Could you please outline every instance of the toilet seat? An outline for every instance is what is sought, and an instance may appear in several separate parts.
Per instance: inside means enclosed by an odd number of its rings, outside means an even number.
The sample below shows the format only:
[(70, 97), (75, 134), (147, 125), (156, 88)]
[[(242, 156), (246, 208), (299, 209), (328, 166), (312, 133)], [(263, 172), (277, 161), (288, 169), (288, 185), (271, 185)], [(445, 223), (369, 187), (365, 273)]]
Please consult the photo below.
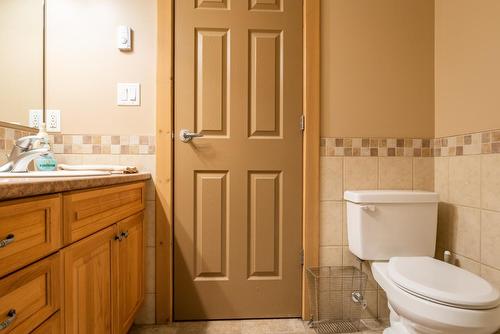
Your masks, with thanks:
[(489, 283), (480, 277), (460, 268), (444, 262), (428, 257), (394, 257), (388, 262), (387, 273), (390, 279), (401, 289), (417, 297), (436, 303), (452, 307), (467, 309), (484, 310), (495, 308), (500, 305), (500, 293)]
[[(469, 309), (450, 306), (427, 299), (408, 292), (395, 283), (389, 276), (388, 270), (389, 262), (373, 262), (371, 265), (372, 272), (375, 279), (385, 292), (387, 296), (391, 312), (391, 328), (386, 333), (408, 334), (417, 332), (422, 333), (485, 334), (490, 334), (495, 332), (500, 326), (500, 307), (481, 310), (475, 309)], [(401, 326), (405, 328), (411, 328), (411, 331), (406, 330), (402, 330)]]

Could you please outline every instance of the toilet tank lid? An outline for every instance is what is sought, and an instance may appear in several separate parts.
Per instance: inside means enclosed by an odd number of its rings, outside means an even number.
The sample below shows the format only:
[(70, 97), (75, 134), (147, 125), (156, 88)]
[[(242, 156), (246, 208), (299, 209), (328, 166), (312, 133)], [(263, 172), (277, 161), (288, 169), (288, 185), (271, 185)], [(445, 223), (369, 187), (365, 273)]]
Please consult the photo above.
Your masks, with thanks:
[(392, 190), (359, 190), (357, 191), (345, 191), (344, 196), (345, 200), (355, 203), (438, 203), (438, 194), (434, 192), (418, 191)]

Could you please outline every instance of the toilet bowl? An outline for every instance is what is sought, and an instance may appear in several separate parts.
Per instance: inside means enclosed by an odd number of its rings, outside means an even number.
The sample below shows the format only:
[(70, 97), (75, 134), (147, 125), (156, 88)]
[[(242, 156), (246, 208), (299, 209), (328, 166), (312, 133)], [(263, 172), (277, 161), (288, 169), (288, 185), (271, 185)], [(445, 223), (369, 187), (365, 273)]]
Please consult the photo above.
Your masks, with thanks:
[(452, 265), (427, 257), (396, 257), (387, 262), (372, 262), (372, 272), (375, 279), (386, 293), (389, 305), (391, 326), (385, 330), (384, 334), (418, 334), (422, 333), (443, 334), (492, 334), (500, 327), (500, 300), (498, 291), (482, 278)]
[(490, 283), (476, 275), (455, 266), (432, 258), (434, 255), (436, 242), (438, 194), (433, 192), (409, 191), (368, 190), (366, 191), (345, 191), (344, 198), (347, 202), (347, 221), (349, 250), (361, 260), (372, 261), (372, 271), (375, 279), (386, 292), (390, 311), (390, 327), (385, 330), (384, 334), (473, 334), (477, 333), (491, 334), (500, 328), (500, 294)]

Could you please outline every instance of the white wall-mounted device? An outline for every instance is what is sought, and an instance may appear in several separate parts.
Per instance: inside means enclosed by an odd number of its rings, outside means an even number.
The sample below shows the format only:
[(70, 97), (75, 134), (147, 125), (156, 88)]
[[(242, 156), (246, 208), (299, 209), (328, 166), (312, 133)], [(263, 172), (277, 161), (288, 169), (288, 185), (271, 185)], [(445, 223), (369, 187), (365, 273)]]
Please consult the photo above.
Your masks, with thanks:
[(47, 132), (61, 132), (61, 114), (60, 110), (46, 110), (45, 116), (46, 128)]
[(132, 31), (130, 27), (122, 25), (117, 27), (117, 46), (119, 50), (124, 51), (131, 51), (132, 49)]
[(117, 106), (140, 106), (140, 99), (141, 91), (139, 83), (117, 83)]
[(43, 110), (37, 109), (39, 110), (29, 110), (29, 126), (33, 128), (39, 128), (41, 124), (43, 121)]

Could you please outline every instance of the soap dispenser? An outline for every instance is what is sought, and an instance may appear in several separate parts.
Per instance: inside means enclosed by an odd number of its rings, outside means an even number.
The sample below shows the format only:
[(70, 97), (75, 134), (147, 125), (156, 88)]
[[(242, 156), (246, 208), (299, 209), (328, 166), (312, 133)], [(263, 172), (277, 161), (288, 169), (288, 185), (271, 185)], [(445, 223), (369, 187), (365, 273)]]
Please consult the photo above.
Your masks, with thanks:
[[(53, 171), (57, 169), (57, 163), (55, 157), (53, 153), (49, 151), (49, 153), (36, 159), (35, 160), (35, 166), (36, 170), (41, 171)], [(47, 147), (50, 151), (49, 136), (46, 130), (46, 123), (41, 123), (37, 136), (45, 138), (45, 143), (41, 146)]]

